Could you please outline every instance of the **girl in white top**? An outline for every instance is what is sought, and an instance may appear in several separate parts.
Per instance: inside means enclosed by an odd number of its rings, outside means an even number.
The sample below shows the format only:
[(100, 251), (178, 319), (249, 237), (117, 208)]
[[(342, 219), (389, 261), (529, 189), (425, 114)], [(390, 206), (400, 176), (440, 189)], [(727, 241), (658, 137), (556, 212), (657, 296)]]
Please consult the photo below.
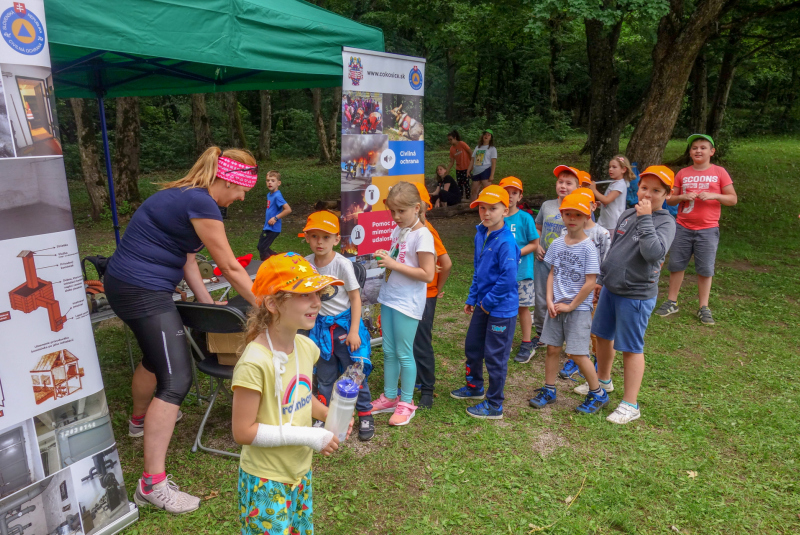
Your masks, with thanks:
[(473, 151), (472, 158), (466, 174), (472, 178), (471, 195), (471, 200), (474, 201), (482, 190), (491, 184), (495, 172), (497, 160), (497, 150), (494, 144), (493, 131), (487, 128), (482, 134), (477, 147)]
[[(375, 253), (379, 267), (387, 269), (387, 279), (380, 289), (378, 301), (381, 305), (381, 323), (383, 338), (385, 391), (378, 399), (373, 401), (373, 413), (393, 412), (389, 425), (405, 425), (414, 417), (416, 407), (412, 403), (416, 372), (413, 348), (417, 327), (425, 308), (427, 284), (434, 279), (436, 259), (433, 236), (425, 226), (420, 195), (416, 187), (408, 182), (400, 182), (392, 187), (385, 202), (397, 226), (391, 234), (392, 244), (390, 251), (380, 250)], [(401, 384), (402, 396), (398, 396), (398, 379)]]
[(624, 155), (618, 154), (609, 163), (609, 176), (612, 181), (607, 188), (605, 194), (599, 192), (594, 182), (589, 186), (595, 195), (596, 201), (602, 205), (599, 218), (597, 223), (613, 234), (619, 218), (626, 206), (627, 189), (629, 184), (635, 177), (630, 162)]

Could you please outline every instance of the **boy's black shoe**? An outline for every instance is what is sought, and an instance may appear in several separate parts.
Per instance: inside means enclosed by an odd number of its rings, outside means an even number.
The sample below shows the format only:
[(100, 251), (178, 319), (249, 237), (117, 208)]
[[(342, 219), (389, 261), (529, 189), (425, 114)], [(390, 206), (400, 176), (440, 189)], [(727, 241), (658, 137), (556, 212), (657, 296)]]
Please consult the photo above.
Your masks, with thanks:
[(359, 416), (359, 429), (358, 436), (359, 440), (364, 441), (369, 441), (375, 435), (375, 430), (374, 419), (372, 415), (366, 415), (364, 416)]
[(418, 406), (421, 409), (431, 409), (433, 404), (433, 392), (423, 391), (421, 395), (420, 400)]

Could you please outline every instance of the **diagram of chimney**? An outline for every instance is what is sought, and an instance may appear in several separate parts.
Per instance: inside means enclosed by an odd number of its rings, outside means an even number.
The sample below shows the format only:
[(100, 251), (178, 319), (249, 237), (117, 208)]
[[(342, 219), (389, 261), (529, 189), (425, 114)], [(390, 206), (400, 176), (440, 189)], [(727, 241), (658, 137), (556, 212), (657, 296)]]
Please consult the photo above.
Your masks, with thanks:
[(18, 258), (22, 259), (26, 278), (26, 282), (10, 291), (9, 295), (12, 309), (26, 313), (30, 313), (42, 307), (47, 309), (51, 331), (56, 332), (61, 330), (67, 318), (61, 315), (59, 302), (54, 299), (53, 286), (51, 282), (38, 278), (34, 258), (34, 252), (25, 250), (19, 253)]

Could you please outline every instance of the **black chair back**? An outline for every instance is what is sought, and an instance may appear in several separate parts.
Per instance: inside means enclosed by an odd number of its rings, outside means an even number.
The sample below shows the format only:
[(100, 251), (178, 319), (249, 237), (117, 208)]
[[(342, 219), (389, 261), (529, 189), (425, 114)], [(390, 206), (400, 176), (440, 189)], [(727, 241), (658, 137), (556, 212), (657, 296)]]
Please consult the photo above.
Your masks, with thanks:
[(220, 305), (192, 302), (175, 302), (185, 327), (195, 330), (208, 333), (237, 333), (242, 332), (246, 321), (246, 315), (238, 308)]

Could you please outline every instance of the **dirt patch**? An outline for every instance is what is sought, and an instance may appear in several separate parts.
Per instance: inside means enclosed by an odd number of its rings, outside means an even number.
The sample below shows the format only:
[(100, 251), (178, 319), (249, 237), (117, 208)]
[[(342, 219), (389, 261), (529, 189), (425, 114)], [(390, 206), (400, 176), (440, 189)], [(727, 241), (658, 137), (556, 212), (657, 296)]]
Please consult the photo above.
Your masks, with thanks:
[(547, 429), (532, 432), (531, 442), (533, 451), (537, 452), (543, 457), (548, 457), (558, 449), (560, 448), (569, 447), (569, 443), (566, 438), (554, 431)]
[(705, 363), (705, 359), (703, 353), (698, 353), (688, 348), (683, 348), (676, 351), (676, 353), (678, 356), (694, 362), (702, 364)]
[(752, 264), (750, 261), (744, 260), (737, 260), (732, 262), (728, 262), (722, 265), (740, 271), (755, 271), (761, 273), (771, 273), (772, 269), (771, 267), (761, 265), (761, 266)]
[(387, 431), (388, 426), (384, 423), (376, 432), (375, 436), (370, 441), (364, 442), (359, 440), (357, 436), (358, 432), (355, 425), (352, 434), (341, 447), (344, 449), (352, 449), (356, 456), (360, 458), (385, 448), (389, 445), (389, 441), (390, 437)]

